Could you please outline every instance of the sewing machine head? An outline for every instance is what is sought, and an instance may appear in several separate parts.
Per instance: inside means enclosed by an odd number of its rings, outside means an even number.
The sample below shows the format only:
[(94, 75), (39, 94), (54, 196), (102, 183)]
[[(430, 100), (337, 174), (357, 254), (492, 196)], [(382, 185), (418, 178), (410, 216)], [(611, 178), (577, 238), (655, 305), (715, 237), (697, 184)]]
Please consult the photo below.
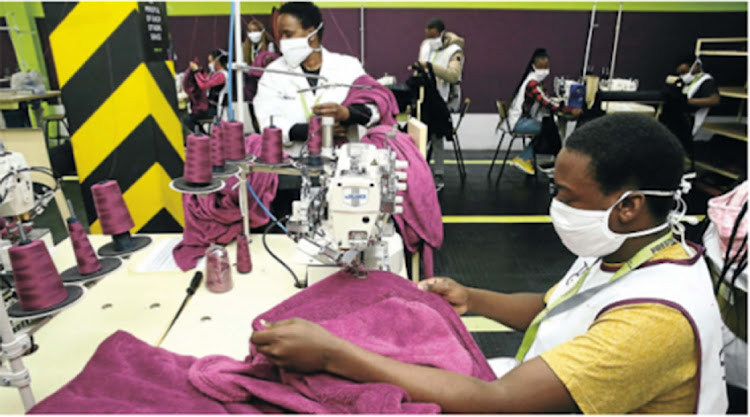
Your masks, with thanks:
[(299, 249), (320, 262), (352, 269), (362, 274), (369, 269), (391, 270), (388, 258), (387, 238), (395, 234), (393, 226), (389, 221), (391, 214), (401, 214), (403, 198), (396, 195), (398, 191), (406, 189), (406, 173), (400, 170), (407, 168), (408, 162), (396, 160), (396, 155), (391, 149), (377, 149), (374, 145), (361, 143), (349, 143), (338, 148), (332, 161), (325, 165), (319, 186), (312, 186), (310, 179), (304, 176), (300, 200), (293, 203), (292, 215), (287, 224), (288, 230), (298, 239)]

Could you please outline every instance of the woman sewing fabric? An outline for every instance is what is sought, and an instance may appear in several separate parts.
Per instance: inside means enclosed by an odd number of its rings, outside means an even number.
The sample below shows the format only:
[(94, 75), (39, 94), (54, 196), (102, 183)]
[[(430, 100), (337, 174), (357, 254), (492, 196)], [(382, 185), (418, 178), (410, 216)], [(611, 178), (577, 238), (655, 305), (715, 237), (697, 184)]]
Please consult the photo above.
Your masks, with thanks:
[(284, 151), (294, 157), (299, 156), (306, 142), (308, 121), (313, 115), (334, 117), (336, 124), (335, 132), (350, 137), (358, 137), (355, 125), (372, 126), (381, 120), (376, 106), (367, 104), (341, 105), (350, 92), (350, 86), (365, 73), (359, 61), (351, 56), (331, 52), (322, 46), (323, 26), (322, 16), (317, 6), (308, 2), (288, 2), (279, 9), (279, 35), (282, 58), (271, 63), (267, 68), (286, 73), (264, 72), (258, 84), (258, 90), (255, 100), (255, 108), (261, 128), (268, 127), (273, 117), (273, 124), (282, 130)]
[[(551, 136), (558, 135), (551, 139), (559, 141), (559, 135), (554, 127), (550, 129), (543, 129), (542, 119), (552, 114), (563, 114), (577, 116), (582, 113), (582, 109), (573, 109), (560, 104), (549, 98), (546, 94), (543, 83), (550, 71), (550, 60), (545, 48), (536, 48), (526, 68), (524, 77), (518, 87), (517, 92), (509, 111), (509, 124), (514, 133), (523, 133), (536, 136), (530, 145), (525, 147), (521, 154), (510, 161), (512, 165), (529, 175), (534, 175), (535, 171), (532, 162), (534, 149), (533, 142), (545, 139), (542, 135), (546, 135), (548, 140)], [(554, 126), (553, 122), (547, 126)]]

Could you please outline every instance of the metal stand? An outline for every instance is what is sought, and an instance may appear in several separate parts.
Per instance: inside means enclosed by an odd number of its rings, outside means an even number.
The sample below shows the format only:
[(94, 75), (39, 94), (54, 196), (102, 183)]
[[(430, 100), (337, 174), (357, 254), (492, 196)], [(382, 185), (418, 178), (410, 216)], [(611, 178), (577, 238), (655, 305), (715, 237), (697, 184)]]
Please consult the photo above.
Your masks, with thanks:
[(240, 181), (239, 200), (243, 224), (243, 232), (246, 238), (250, 240), (250, 232), (248, 206), (248, 201), (247, 178), (249, 171), (248, 164), (241, 164)]
[(30, 338), (25, 334), (16, 335), (13, 331), (12, 325), (6, 311), (4, 301), (0, 300), (0, 359), (7, 360), (10, 366), (10, 370), (0, 365), (0, 386), (11, 387), (16, 387), (19, 391), (24, 407), (26, 411), (30, 410), (36, 403), (30, 385), (30, 375), (28, 370), (24, 365), (21, 358), (24, 354), (31, 346)]

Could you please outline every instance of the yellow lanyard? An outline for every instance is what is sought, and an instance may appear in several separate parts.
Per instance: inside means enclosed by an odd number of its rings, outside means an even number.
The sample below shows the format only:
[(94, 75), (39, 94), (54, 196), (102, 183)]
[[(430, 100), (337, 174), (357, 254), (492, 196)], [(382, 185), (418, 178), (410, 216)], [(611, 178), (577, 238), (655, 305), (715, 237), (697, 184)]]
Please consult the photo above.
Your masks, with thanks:
[[(573, 287), (564, 294), (549, 305), (537, 315), (529, 326), (525, 334), (521, 345), (515, 359), (521, 363), (530, 349), (535, 339), (542, 321), (549, 313), (559, 305), (578, 294), (593, 266), (599, 264), (596, 262), (585, 271)], [(612, 283), (628, 273), (644, 264), (658, 252), (663, 249), (677, 243), (672, 234), (672, 232), (646, 246), (637, 253), (620, 268), (605, 285)]]
[[(305, 115), (306, 120), (309, 122), (313, 114), (312, 109), (307, 105), (307, 101), (304, 95), (304, 93), (300, 93), (300, 97), (303, 108)], [(319, 104), (322, 97), (322, 95), (319, 95), (313, 105), (313, 107), (318, 105)]]

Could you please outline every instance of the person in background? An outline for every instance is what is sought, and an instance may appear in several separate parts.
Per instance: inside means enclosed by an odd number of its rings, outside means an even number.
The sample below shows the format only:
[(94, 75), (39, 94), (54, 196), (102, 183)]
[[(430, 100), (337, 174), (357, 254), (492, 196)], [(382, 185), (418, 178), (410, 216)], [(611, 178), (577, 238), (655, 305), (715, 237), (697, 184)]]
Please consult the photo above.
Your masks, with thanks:
[(204, 134), (208, 134), (203, 127), (197, 123), (198, 120), (209, 119), (218, 116), (220, 117), (227, 91), (226, 82), (228, 75), (227, 68), (227, 52), (218, 49), (211, 52), (208, 56), (208, 73), (203, 69), (193, 60), (190, 64), (190, 73), (185, 76), (193, 77), (199, 89), (205, 92), (208, 99), (208, 109), (204, 112), (192, 113), (186, 116), (184, 120), (185, 127), (191, 132), (195, 131), (196, 125)]
[(667, 91), (667, 99), (660, 119), (681, 141), (690, 158), (694, 160), (694, 137), (704, 122), (710, 109), (720, 104), (720, 97), (715, 80), (710, 74), (704, 72), (701, 59), (691, 54), (678, 59), (676, 73), (679, 78)]
[[(254, 100), (256, 112), (261, 129), (270, 126), (272, 117), (274, 125), (282, 130), (284, 150), (293, 157), (300, 156), (307, 139), (309, 119), (314, 115), (334, 117), (336, 123), (334, 130), (339, 135), (359, 140), (356, 125), (372, 126), (381, 119), (376, 105), (365, 104), (341, 105), (346, 98), (354, 81), (365, 74), (360, 62), (354, 57), (328, 51), (322, 44), (323, 30), (322, 14), (317, 6), (309, 2), (287, 2), (279, 10), (278, 25), (282, 57), (269, 64), (267, 68), (297, 74), (297, 76), (277, 73), (264, 72), (259, 81), (257, 94)], [(302, 73), (310, 76), (301, 78)]]
[[(533, 162), (533, 142), (537, 140), (553, 140), (560, 141), (559, 134), (555, 128), (543, 130), (542, 118), (555, 114), (563, 114), (573, 116), (577, 116), (582, 113), (582, 109), (572, 109), (558, 103), (547, 96), (543, 83), (550, 73), (550, 59), (545, 48), (537, 48), (530, 59), (509, 110), (509, 124), (514, 133), (523, 133), (535, 136), (531, 144), (527, 145), (519, 156), (512, 159), (509, 163), (528, 175), (535, 175), (535, 169)], [(548, 126), (554, 126), (554, 123), (548, 123)], [(542, 138), (541, 134), (548, 137)]]
[[(252, 19), (247, 26), (248, 31), (247, 36), (243, 44), (243, 55), (245, 62), (249, 65), (255, 65), (265, 67), (277, 57), (275, 47), (270, 37), (263, 24), (256, 19)], [(245, 81), (244, 96), (248, 104), (249, 113), (251, 117), (251, 121), (256, 132), (260, 132), (260, 128), (254, 108), (253, 99), (257, 91), (258, 80), (262, 74), (255, 71), (251, 71), (246, 74)], [(263, 55), (265, 59), (261, 58), (259, 59), (259, 55)]]
[(557, 157), (554, 175), (555, 194), (549, 209), (553, 227), (565, 246), (579, 257), (558, 283), (545, 293), (502, 293), (466, 287), (449, 278), (430, 278), (419, 283), (419, 288), (437, 294), (452, 305), (457, 314), (478, 314), (526, 333), (516, 357), (488, 361), (499, 380), (489, 382), (437, 368), (404, 363), (358, 347), (312, 322), (295, 318), (267, 324), (267, 329), (253, 332), (250, 342), (273, 364), (287, 370), (304, 373), (325, 372), (358, 382), (395, 384), (406, 391), (412, 401), (437, 403), (445, 413), (588, 413), (609, 414), (644, 413), (682, 414), (697, 413), (724, 414), (728, 406), (723, 361), (722, 324), (702, 248), (679, 237), (685, 206), (681, 195), (689, 189), (683, 177), (684, 153), (677, 139), (664, 127), (648, 116), (622, 113), (599, 118), (574, 131)]
[(269, 35), (266, 31), (264, 26), (258, 19), (252, 19), (247, 26), (247, 37), (243, 43), (243, 56), (245, 61), (248, 65), (252, 65), (259, 53), (263, 51), (276, 52), (275, 47)]
[[(450, 112), (458, 111), (461, 101), (461, 93), (460, 86), (462, 79), (462, 72), (465, 59), (463, 50), (465, 43), (464, 39), (454, 33), (446, 32), (444, 22), (437, 18), (429, 21), (425, 29), (425, 38), (421, 44), (419, 50), (418, 64), (423, 67), (432, 69), (436, 78), (436, 87), (442, 99), (446, 104)], [(431, 137), (432, 149), (432, 156), (435, 161), (433, 171), (437, 188), (442, 189), (444, 185), (444, 138)]]

